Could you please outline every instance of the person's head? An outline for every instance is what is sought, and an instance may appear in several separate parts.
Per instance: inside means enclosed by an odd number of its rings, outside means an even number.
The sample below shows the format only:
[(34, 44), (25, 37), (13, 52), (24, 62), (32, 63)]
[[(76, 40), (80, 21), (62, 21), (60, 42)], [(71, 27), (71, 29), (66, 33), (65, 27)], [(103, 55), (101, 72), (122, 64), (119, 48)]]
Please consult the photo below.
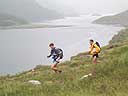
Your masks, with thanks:
[(94, 42), (94, 40), (92, 39), (89, 40), (90, 45), (92, 45)]
[(54, 43), (50, 43), (49, 46), (51, 49), (55, 48)]

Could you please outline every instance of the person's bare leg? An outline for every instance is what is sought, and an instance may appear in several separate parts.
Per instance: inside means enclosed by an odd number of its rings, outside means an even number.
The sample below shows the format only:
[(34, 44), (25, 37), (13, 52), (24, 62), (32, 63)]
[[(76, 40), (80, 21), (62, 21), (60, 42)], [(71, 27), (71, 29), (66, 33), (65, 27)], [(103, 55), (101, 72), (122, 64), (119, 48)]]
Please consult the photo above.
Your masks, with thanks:
[(91, 69), (91, 74), (90, 72), (89, 76), (95, 76), (96, 72), (95, 71), (95, 67), (97, 63), (97, 57), (95, 55), (92, 60), (92, 62), (95, 66), (94, 65)]
[(56, 66), (58, 65), (54, 64), (51, 66), (51, 69), (56, 73), (57, 73), (57, 69)]
[[(57, 62), (56, 65), (58, 65), (60, 62), (60, 58), (57, 58), (59, 59), (55, 62)], [(60, 74), (62, 71), (57, 69)], [(56, 67), (57, 67), (58, 66), (56, 66)]]
[(97, 57), (95, 55), (93, 58), (93, 63), (96, 64), (97, 64)]
[(60, 73), (63, 71), (59, 70), (58, 70), (57, 66), (59, 62), (58, 62), (52, 66), (51, 65), (51, 69), (56, 73), (59, 72)]

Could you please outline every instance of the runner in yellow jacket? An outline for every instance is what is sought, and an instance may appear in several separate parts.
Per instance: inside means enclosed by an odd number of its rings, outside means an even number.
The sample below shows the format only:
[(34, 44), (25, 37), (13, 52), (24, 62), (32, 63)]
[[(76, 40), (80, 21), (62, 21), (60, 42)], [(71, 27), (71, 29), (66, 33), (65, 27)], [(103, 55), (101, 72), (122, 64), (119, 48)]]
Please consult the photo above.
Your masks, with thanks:
[(101, 49), (94, 41), (95, 40), (90, 40), (90, 49), (89, 53), (92, 55), (93, 59), (93, 63), (96, 64), (97, 62), (97, 58), (99, 57), (98, 53), (100, 53)]

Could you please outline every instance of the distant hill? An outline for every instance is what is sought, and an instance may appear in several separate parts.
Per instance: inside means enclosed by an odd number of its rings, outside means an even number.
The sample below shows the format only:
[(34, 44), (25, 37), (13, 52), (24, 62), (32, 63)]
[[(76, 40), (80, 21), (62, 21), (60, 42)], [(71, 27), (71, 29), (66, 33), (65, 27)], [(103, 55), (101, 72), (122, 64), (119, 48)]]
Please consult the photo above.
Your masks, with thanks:
[(37, 0), (40, 5), (46, 7), (44, 8), (49, 8), (58, 12), (64, 16), (67, 17), (79, 16), (77, 12), (75, 11), (77, 10), (75, 10), (68, 5), (66, 5), (68, 4), (64, 2), (66, 1), (58, 0)]
[(1, 13), (0, 14), (0, 26), (3, 27), (12, 26), (17, 25), (26, 24), (27, 22), (25, 20), (18, 18), (15, 17), (7, 14)]
[(5, 13), (18, 18), (21, 18), (29, 22), (40, 22), (40, 21), (52, 19), (62, 18), (64, 17), (55, 11), (51, 10), (50, 10), (46, 8), (44, 8), (35, 1), (37, 0), (0, 0), (0, 11), (1, 13)]
[(93, 22), (93, 23), (100, 24), (114, 25), (117, 25), (126, 26), (127, 28), (128, 24), (128, 9), (127, 11), (114, 15), (110, 16), (106, 16), (98, 19)]

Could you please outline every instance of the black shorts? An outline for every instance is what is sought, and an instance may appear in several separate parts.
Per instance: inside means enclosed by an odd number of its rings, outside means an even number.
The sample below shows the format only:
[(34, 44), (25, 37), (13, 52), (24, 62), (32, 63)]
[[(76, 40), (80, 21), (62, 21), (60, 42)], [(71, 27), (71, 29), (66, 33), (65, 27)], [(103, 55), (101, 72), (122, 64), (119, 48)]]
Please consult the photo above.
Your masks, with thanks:
[(63, 59), (63, 54), (62, 54), (58, 57), (61, 59)]
[(95, 55), (94, 53), (93, 58), (96, 57), (98, 58), (99, 57), (98, 53), (96, 54)]
[(63, 54), (61, 54), (53, 56), (53, 62), (56, 62), (58, 58), (59, 59), (63, 59)]

